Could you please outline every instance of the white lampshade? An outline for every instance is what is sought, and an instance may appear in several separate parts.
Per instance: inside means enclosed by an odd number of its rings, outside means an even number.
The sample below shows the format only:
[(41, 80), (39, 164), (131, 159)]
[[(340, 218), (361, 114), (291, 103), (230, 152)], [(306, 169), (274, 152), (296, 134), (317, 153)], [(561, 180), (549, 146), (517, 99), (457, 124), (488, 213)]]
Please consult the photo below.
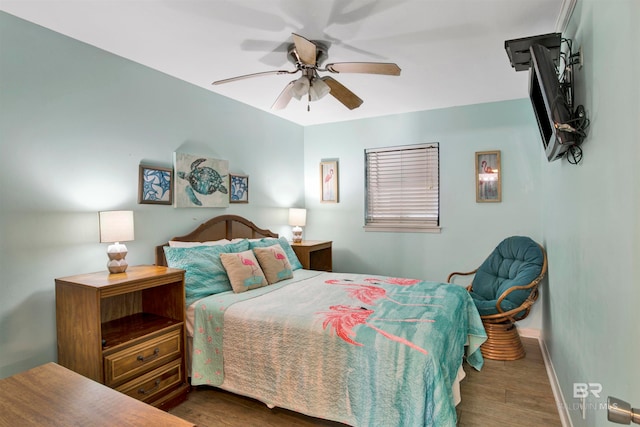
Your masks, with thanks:
[(108, 245), (107, 252), (109, 259), (107, 266), (110, 273), (121, 273), (126, 271), (128, 265), (125, 259), (127, 253), (127, 249), (125, 245), (120, 243), (121, 242), (134, 240), (134, 228), (133, 211), (104, 211), (99, 213), (100, 242), (114, 244)]
[(306, 209), (296, 208), (289, 208), (289, 225), (294, 226), (301, 226), (301, 227), (306, 225)]
[(134, 224), (133, 211), (106, 211), (104, 212), (99, 212), (100, 234), (100, 242), (107, 243), (130, 241), (134, 240)]

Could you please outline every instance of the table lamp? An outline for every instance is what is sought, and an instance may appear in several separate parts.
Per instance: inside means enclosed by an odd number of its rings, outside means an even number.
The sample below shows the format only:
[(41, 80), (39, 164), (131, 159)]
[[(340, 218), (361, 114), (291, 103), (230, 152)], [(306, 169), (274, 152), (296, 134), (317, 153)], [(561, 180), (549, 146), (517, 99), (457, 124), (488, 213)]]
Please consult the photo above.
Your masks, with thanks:
[(130, 241), (134, 240), (134, 228), (133, 211), (105, 211), (99, 213), (100, 243), (113, 243), (107, 247), (107, 254), (109, 259), (107, 266), (110, 273), (121, 273), (126, 271), (128, 265), (125, 259), (127, 252), (126, 246), (119, 242)]
[(293, 237), (293, 243), (302, 243), (302, 227), (306, 225), (306, 209), (290, 208), (289, 211), (289, 223), (292, 227)]

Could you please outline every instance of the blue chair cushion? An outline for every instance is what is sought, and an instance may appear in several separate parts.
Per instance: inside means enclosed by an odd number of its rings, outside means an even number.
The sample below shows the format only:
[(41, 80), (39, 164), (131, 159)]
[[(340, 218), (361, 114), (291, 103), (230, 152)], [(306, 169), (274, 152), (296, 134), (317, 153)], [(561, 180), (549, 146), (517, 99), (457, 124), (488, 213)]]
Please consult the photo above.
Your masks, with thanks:
[[(520, 236), (512, 236), (502, 241), (478, 269), (472, 283), (473, 290), (470, 294), (475, 303), (480, 315), (487, 315), (499, 313), (496, 307), (498, 298), (508, 289), (515, 286), (526, 286), (539, 276), (542, 270), (544, 261), (544, 254), (538, 244), (528, 237)], [(506, 311), (519, 307), (529, 296), (531, 289), (511, 292), (501, 303), (501, 310)]]

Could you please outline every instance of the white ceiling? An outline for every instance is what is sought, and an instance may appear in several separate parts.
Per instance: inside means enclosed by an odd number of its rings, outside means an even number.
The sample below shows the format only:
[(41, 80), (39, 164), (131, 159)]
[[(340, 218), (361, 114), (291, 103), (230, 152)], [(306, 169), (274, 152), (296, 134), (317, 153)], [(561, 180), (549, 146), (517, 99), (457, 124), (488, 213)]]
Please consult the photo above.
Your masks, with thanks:
[(311, 111), (307, 113), (307, 102), (293, 99), (287, 108), (273, 114), (302, 125), (308, 125), (455, 106), (528, 97), (527, 72), (515, 72), (511, 67), (503, 45), (506, 40), (560, 31), (569, 0), (130, 0), (0, 0), (0, 9), (6, 12), (267, 112), (286, 84), (300, 75), (271, 75), (214, 86), (212, 81), (244, 74), (294, 67), (286, 58), (286, 46), (292, 42), (291, 33), (295, 32), (311, 40), (322, 40), (330, 43), (329, 62), (396, 62), (402, 70), (400, 77), (357, 74), (331, 75), (364, 100), (362, 107), (351, 111), (330, 96), (311, 104)]

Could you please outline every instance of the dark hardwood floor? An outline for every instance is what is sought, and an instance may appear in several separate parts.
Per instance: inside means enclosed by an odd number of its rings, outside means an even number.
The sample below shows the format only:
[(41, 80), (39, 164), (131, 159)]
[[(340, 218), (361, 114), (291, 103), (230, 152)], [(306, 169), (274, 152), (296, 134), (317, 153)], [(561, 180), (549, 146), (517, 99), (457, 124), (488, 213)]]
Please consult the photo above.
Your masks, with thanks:
[[(478, 372), (464, 364), (467, 376), (461, 383), (462, 402), (457, 407), (459, 427), (479, 426), (483, 427), (506, 426), (512, 427), (525, 426), (562, 426), (537, 339), (523, 339), (527, 354), (525, 358), (517, 361), (505, 362), (486, 360), (483, 370)], [(270, 409), (260, 402), (210, 387), (194, 387), (189, 395), (187, 401), (169, 412), (201, 427), (226, 426), (325, 426), (336, 427), (345, 425), (337, 423), (309, 417), (290, 411), (279, 408)]]

